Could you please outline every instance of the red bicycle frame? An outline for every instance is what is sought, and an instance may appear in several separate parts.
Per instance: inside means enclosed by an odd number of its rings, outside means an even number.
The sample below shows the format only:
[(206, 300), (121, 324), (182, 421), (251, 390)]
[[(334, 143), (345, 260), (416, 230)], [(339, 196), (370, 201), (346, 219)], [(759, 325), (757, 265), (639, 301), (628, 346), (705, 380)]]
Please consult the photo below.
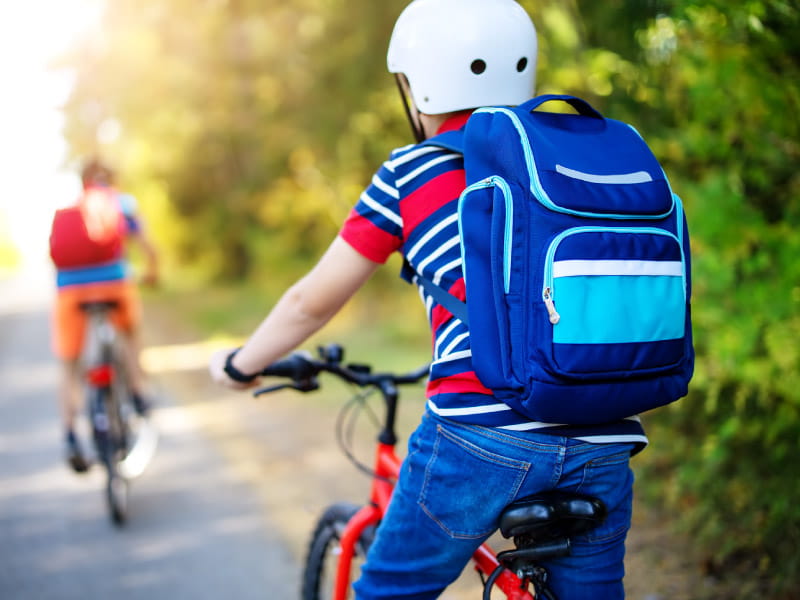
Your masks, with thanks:
[[(292, 382), (267, 387), (256, 391), (255, 396), (288, 387), (303, 392), (310, 392), (319, 388), (315, 375), (324, 372), (329, 372), (346, 381), (364, 388), (371, 387), (381, 392), (386, 408), (385, 419), (377, 442), (370, 496), (370, 501), (356, 512), (346, 525), (339, 541), (339, 553), (332, 600), (345, 600), (350, 587), (352, 562), (359, 539), (367, 527), (378, 524), (386, 513), (401, 467), (401, 461), (394, 450), (397, 440), (394, 430), (398, 397), (397, 384), (417, 383), (429, 373), (428, 365), (407, 374), (373, 373), (368, 365), (342, 366), (343, 348), (335, 344), (318, 350), (323, 361), (317, 361), (300, 353), (296, 353), (263, 369), (262, 375), (290, 378)], [(521, 579), (507, 569), (502, 569), (493, 578), (493, 586), (499, 588), (509, 600), (534, 600), (527, 579)], [(486, 580), (497, 570), (499, 563), (494, 552), (486, 543), (477, 549), (472, 558), (476, 569)]]
[[(334, 586), (333, 600), (345, 600), (350, 586), (350, 573), (356, 545), (366, 527), (377, 524), (385, 513), (400, 469), (401, 461), (397, 456), (393, 445), (378, 442), (375, 461), (375, 474), (372, 480), (370, 502), (359, 510), (350, 520), (344, 530), (340, 542), (340, 554)], [(534, 597), (520, 579), (509, 570), (503, 570), (493, 584), (500, 589), (509, 600), (533, 600)], [(476, 570), (486, 576), (490, 575), (499, 564), (493, 550), (485, 543), (477, 549), (472, 558)]]

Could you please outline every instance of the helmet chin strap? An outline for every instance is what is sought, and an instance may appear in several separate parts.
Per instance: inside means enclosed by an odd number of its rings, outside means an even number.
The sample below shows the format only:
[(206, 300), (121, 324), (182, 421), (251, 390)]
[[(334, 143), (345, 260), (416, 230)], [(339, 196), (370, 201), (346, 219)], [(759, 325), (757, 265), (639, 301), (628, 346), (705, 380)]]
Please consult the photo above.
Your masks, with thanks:
[(421, 143), (427, 139), (424, 132), (422, 125), (418, 118), (414, 119), (411, 109), (410, 103), (401, 80), (402, 74), (396, 73), (395, 78), (396, 83), (401, 96), (406, 115), (417, 143)]

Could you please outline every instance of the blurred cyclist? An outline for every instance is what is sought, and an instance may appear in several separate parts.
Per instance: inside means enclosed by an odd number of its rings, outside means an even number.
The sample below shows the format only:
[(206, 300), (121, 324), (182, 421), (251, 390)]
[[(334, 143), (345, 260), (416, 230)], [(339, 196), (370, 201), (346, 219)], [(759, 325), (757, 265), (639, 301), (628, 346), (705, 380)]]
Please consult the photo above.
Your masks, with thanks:
[[(393, 497), (354, 589), (359, 600), (412, 598), (416, 600), (436, 598), (459, 575), (478, 546), (496, 530), (502, 509), (515, 499), (556, 488), (599, 497), (610, 511), (604, 523), (586, 535), (574, 537), (571, 556), (546, 562), (553, 591), (560, 600), (623, 599), (624, 541), (630, 525), (633, 477), (628, 463), (631, 454), (648, 443), (638, 418), (591, 426), (567, 426), (532, 421), (499, 401), (478, 380), (471, 365), (470, 348), (481, 340), (471, 340), (469, 329), (421, 288), (433, 336), (433, 357), (425, 416), (412, 437)], [(211, 357), (210, 372), (216, 382), (240, 390), (253, 384), (260, 370), (299, 345), (328, 321), (393, 252), (400, 252), (407, 261), (406, 278), (415, 282), (419, 273), (464, 300), (464, 285), (457, 218), (458, 197), (466, 185), (462, 155), (434, 146), (412, 145), (395, 150), (373, 178), (338, 235), (315, 267), (286, 292), (242, 348), (222, 351)], [(527, 13), (513, 0), (414, 0), (399, 17), (388, 48), (388, 68), (395, 73), (417, 142), (463, 127), (474, 108), (487, 105), (517, 105), (533, 96), (537, 55), (537, 33)]]
[(83, 193), (68, 205), (57, 209), (53, 221), (50, 239), (50, 253), (56, 268), (57, 291), (53, 313), (52, 339), (54, 352), (63, 365), (59, 389), (59, 401), (65, 437), (67, 461), (76, 472), (86, 472), (89, 464), (75, 433), (76, 414), (84, 407), (78, 362), (83, 346), (88, 316), (80, 308), (81, 303), (92, 301), (113, 301), (118, 304), (111, 314), (112, 321), (124, 335), (127, 361), (134, 406), (141, 415), (146, 415), (150, 407), (145, 395), (145, 378), (139, 362), (140, 344), (138, 330), (141, 317), (141, 307), (137, 289), (124, 255), (126, 243), (132, 239), (138, 243), (146, 260), (143, 283), (156, 284), (158, 277), (156, 251), (146, 234), (133, 197), (115, 190), (113, 172), (98, 160), (91, 160), (82, 170)]

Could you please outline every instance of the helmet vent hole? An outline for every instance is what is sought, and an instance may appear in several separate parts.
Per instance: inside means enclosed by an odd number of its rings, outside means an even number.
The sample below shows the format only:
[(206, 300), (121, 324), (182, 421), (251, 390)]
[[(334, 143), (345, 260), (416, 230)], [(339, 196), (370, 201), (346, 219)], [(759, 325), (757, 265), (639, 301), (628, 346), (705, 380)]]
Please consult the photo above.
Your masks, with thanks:
[(517, 63), (516, 67), (517, 71), (521, 73), (525, 70), (528, 64), (528, 59), (525, 57), (521, 57)]
[(474, 74), (479, 75), (483, 73), (486, 69), (486, 62), (481, 59), (475, 59), (471, 64), (470, 68)]

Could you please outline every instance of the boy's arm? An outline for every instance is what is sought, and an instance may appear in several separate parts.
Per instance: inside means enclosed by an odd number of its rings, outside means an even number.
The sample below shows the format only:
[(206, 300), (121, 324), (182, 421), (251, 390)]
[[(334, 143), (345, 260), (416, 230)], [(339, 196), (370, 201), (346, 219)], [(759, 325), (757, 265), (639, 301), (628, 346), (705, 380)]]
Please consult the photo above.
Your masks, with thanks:
[(142, 280), (145, 285), (156, 285), (158, 282), (158, 259), (156, 250), (152, 242), (146, 234), (140, 224), (139, 229), (131, 236), (137, 243), (144, 256), (146, 262)]
[(137, 201), (131, 194), (119, 193), (116, 197), (127, 224), (128, 239), (135, 240), (143, 254), (146, 262), (145, 269), (142, 279), (145, 285), (156, 285), (158, 281), (158, 259), (155, 247), (147, 234), (141, 214), (139, 213)]
[[(233, 359), (232, 366), (241, 373), (253, 375), (285, 355), (303, 342), (331, 319), (367, 280), (381, 264), (364, 257), (340, 237), (337, 237), (316, 265), (309, 273), (288, 289)], [(218, 383), (235, 388), (244, 388), (250, 385), (234, 382), (224, 371), (225, 360), (232, 350), (228, 349), (215, 353), (211, 358), (209, 369), (213, 379)]]

